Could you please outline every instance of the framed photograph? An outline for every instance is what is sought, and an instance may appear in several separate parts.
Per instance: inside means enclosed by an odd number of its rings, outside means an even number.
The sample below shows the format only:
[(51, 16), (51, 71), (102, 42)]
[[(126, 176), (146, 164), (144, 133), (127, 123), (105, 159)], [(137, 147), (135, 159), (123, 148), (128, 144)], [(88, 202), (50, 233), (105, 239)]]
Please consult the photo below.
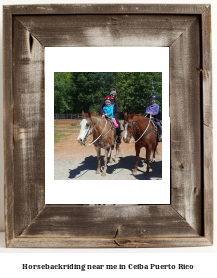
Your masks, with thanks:
[[(132, 4), (50, 5), (4, 6), (4, 124), (6, 247), (53, 247), (57, 248), (106, 247), (111, 248), (208, 246), (213, 244), (213, 215), (212, 106), (211, 14), (211, 5), (164, 5)], [(109, 97), (112, 90), (115, 90), (119, 108), (119, 116), (116, 120), (122, 124), (122, 146), (129, 145), (116, 160), (97, 168), (97, 153), (93, 146), (87, 147), (81, 145), (83, 139), (77, 135), (82, 129), (81, 122), (84, 116), (85, 127), (92, 116), (104, 119), (99, 113), (99, 106), (105, 97)], [(156, 91), (162, 115), (162, 155), (158, 155), (156, 161), (150, 164), (151, 172), (145, 173), (149, 161), (144, 149), (138, 164), (137, 175), (132, 174), (136, 155), (129, 142), (126, 126), (130, 127), (131, 122), (137, 125), (134, 112), (144, 118), (147, 104), (146, 94), (154, 95)], [(66, 94), (66, 99), (61, 98), (65, 111), (56, 99), (68, 90), (62, 84), (64, 76), (74, 82), (74, 93)], [(89, 86), (85, 94), (84, 82), (88, 72), (98, 76), (96, 90), (94, 95)], [(60, 117), (55, 115), (77, 114), (77, 122), (71, 122), (65, 129), (60, 127)], [(161, 74), (162, 90), (155, 85), (154, 72)], [(54, 144), (55, 137), (69, 140), (68, 146)], [(129, 86), (122, 81), (138, 80)], [(105, 76), (110, 76), (110, 85), (105, 82)], [(61, 150), (55, 157), (55, 145)], [(151, 82), (143, 81), (148, 73)], [(144, 86), (139, 88), (138, 75)], [(95, 175), (96, 170), (104, 175)], [(138, 138), (138, 133), (134, 137), (134, 143)], [(158, 166), (161, 162), (161, 176)], [(124, 78), (120, 81), (121, 72)], [(129, 100), (124, 104), (123, 99)], [(114, 75), (117, 79), (113, 83)]]
[[(158, 204), (170, 204), (170, 131), (169, 108), (169, 48), (120, 47), (116, 48), (111, 47), (69, 48), (51, 47), (45, 49), (45, 89), (47, 93), (45, 97), (45, 151), (45, 204)], [(120, 143), (116, 142), (119, 138), (112, 139), (113, 133), (110, 123), (106, 123), (103, 114), (104, 99), (108, 98), (113, 87), (116, 87), (114, 104), (117, 121), (120, 127)], [(141, 133), (137, 139), (132, 138), (128, 143), (125, 139), (127, 135), (124, 125), (124, 113), (140, 113), (145, 125), (140, 127)], [(158, 108), (157, 122), (164, 122), (165, 143), (157, 142), (157, 136), (151, 123), (144, 116), (150, 101), (150, 95), (157, 98), (153, 106)], [(82, 110), (96, 114), (92, 117), (101, 131), (93, 141), (92, 133), (86, 137), (85, 144), (77, 140), (82, 132), (83, 117)], [(156, 153), (155, 157), (150, 156), (149, 173), (147, 173), (146, 145), (150, 142), (151, 137), (151, 150), (156, 144)], [(141, 145), (140, 157), (136, 173), (133, 172), (136, 154), (135, 146)], [(99, 144), (101, 148), (101, 165), (98, 166), (97, 152)], [(107, 162), (103, 160), (106, 146), (109, 148)], [(114, 143), (114, 151), (109, 151), (113, 147), (105, 144), (109, 140)], [(105, 173), (105, 163), (108, 167)], [(61, 110), (67, 113), (61, 114)], [(89, 128), (83, 130), (88, 132)], [(111, 71), (115, 68), (116, 72)], [(53, 57), (57, 57), (54, 61)]]

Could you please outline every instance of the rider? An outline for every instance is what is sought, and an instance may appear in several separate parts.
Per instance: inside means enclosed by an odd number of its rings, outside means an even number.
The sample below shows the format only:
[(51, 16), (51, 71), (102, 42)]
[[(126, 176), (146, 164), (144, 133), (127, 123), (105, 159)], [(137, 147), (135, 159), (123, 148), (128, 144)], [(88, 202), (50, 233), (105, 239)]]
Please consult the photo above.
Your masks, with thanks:
[[(110, 93), (111, 100), (111, 104), (114, 105), (113, 110), (113, 114), (116, 121), (118, 125), (118, 128), (116, 130), (117, 136), (118, 136), (116, 141), (117, 143), (121, 143), (121, 134), (122, 130), (121, 129), (121, 125), (119, 121), (118, 120), (118, 103), (116, 99), (117, 93), (116, 94), (116, 89), (113, 89)], [(103, 108), (105, 105), (105, 100), (104, 100), (101, 106), (100, 111), (101, 117), (103, 114)]]
[(160, 105), (156, 104), (157, 96), (154, 94), (153, 93), (150, 97), (150, 106), (149, 104), (146, 108), (146, 112), (145, 112), (147, 116), (151, 115), (154, 118), (159, 131), (159, 140), (161, 143), (162, 139), (162, 127), (160, 122), (158, 118), (155, 117), (158, 115), (159, 111), (159, 106)]
[(111, 120), (114, 124), (115, 128), (119, 127), (118, 126), (118, 124), (117, 124), (115, 119), (113, 115), (113, 111), (114, 105), (111, 104), (111, 97), (107, 96), (106, 98), (105, 96), (105, 106), (103, 108), (103, 113), (102, 117), (103, 117), (107, 116), (111, 118)]

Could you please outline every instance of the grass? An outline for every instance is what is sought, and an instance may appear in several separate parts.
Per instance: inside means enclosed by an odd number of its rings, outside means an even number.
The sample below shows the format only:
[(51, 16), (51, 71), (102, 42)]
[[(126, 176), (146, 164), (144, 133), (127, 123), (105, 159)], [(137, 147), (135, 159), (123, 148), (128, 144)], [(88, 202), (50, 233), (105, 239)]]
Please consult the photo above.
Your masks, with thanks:
[(79, 126), (63, 126), (59, 125), (61, 126), (55, 126), (54, 129), (54, 143), (59, 143), (61, 139), (68, 136), (72, 134), (74, 132), (71, 130), (75, 129), (79, 129), (81, 127)]
[(63, 130), (64, 129), (65, 130), (78, 129), (79, 128), (80, 130), (80, 125), (70, 126), (72, 125), (68, 126), (57, 125), (53, 127), (57, 130), (59, 129), (60, 131), (60, 129)]
[(69, 135), (70, 134), (64, 134), (60, 132), (54, 132), (54, 143), (59, 143), (61, 139)]
[(71, 126), (73, 125), (67, 127), (70, 129), (76, 129), (80, 128), (80, 125)]

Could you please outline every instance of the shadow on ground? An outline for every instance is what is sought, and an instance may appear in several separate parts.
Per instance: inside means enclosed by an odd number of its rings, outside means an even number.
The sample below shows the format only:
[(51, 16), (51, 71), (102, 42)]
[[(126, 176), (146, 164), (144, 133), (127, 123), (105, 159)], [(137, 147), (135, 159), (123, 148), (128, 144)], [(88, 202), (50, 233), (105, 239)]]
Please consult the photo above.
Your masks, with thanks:
[[(146, 164), (143, 163), (145, 162), (144, 158), (140, 158), (139, 160), (137, 174), (133, 176), (139, 180), (151, 180), (152, 178), (157, 179), (162, 179), (162, 161), (158, 161), (150, 164), (150, 167), (152, 171), (148, 174), (145, 173), (146, 169)], [(111, 174), (116, 175), (121, 174), (124, 168), (130, 171), (132, 176), (132, 170), (134, 169), (135, 161), (135, 156), (127, 156), (125, 157), (119, 157), (119, 162), (114, 164), (110, 163), (108, 163), (107, 170), (107, 175)], [(97, 158), (93, 156), (90, 156), (85, 158), (76, 169), (69, 169), (69, 179), (75, 179), (79, 176), (80, 177), (85, 174), (89, 171), (96, 171), (97, 167)], [(101, 159), (101, 165), (104, 165), (104, 161), (102, 156)], [(105, 179), (106, 181), (106, 176)]]

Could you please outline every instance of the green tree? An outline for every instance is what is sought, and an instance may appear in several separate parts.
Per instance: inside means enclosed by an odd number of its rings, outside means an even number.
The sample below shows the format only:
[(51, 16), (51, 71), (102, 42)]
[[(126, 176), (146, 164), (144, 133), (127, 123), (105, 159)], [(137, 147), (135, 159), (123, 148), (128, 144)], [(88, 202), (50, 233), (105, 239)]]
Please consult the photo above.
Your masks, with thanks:
[(156, 94), (158, 98), (157, 102), (160, 107), (159, 119), (162, 119), (162, 74), (158, 72), (82, 72), (72, 72), (68, 73), (55, 73), (54, 78), (54, 91), (55, 113), (81, 113), (81, 110), (99, 113), (101, 105), (105, 97), (109, 95), (110, 91), (115, 87), (117, 91), (117, 102), (118, 100), (120, 118), (123, 118), (125, 112), (132, 112), (145, 114), (146, 106), (150, 103), (151, 86), (153, 80), (154, 88), (154, 94)]
[(64, 113), (70, 110), (71, 95), (70, 93), (72, 89), (73, 86), (71, 78), (71, 73), (54, 73), (54, 112), (57, 113)]

